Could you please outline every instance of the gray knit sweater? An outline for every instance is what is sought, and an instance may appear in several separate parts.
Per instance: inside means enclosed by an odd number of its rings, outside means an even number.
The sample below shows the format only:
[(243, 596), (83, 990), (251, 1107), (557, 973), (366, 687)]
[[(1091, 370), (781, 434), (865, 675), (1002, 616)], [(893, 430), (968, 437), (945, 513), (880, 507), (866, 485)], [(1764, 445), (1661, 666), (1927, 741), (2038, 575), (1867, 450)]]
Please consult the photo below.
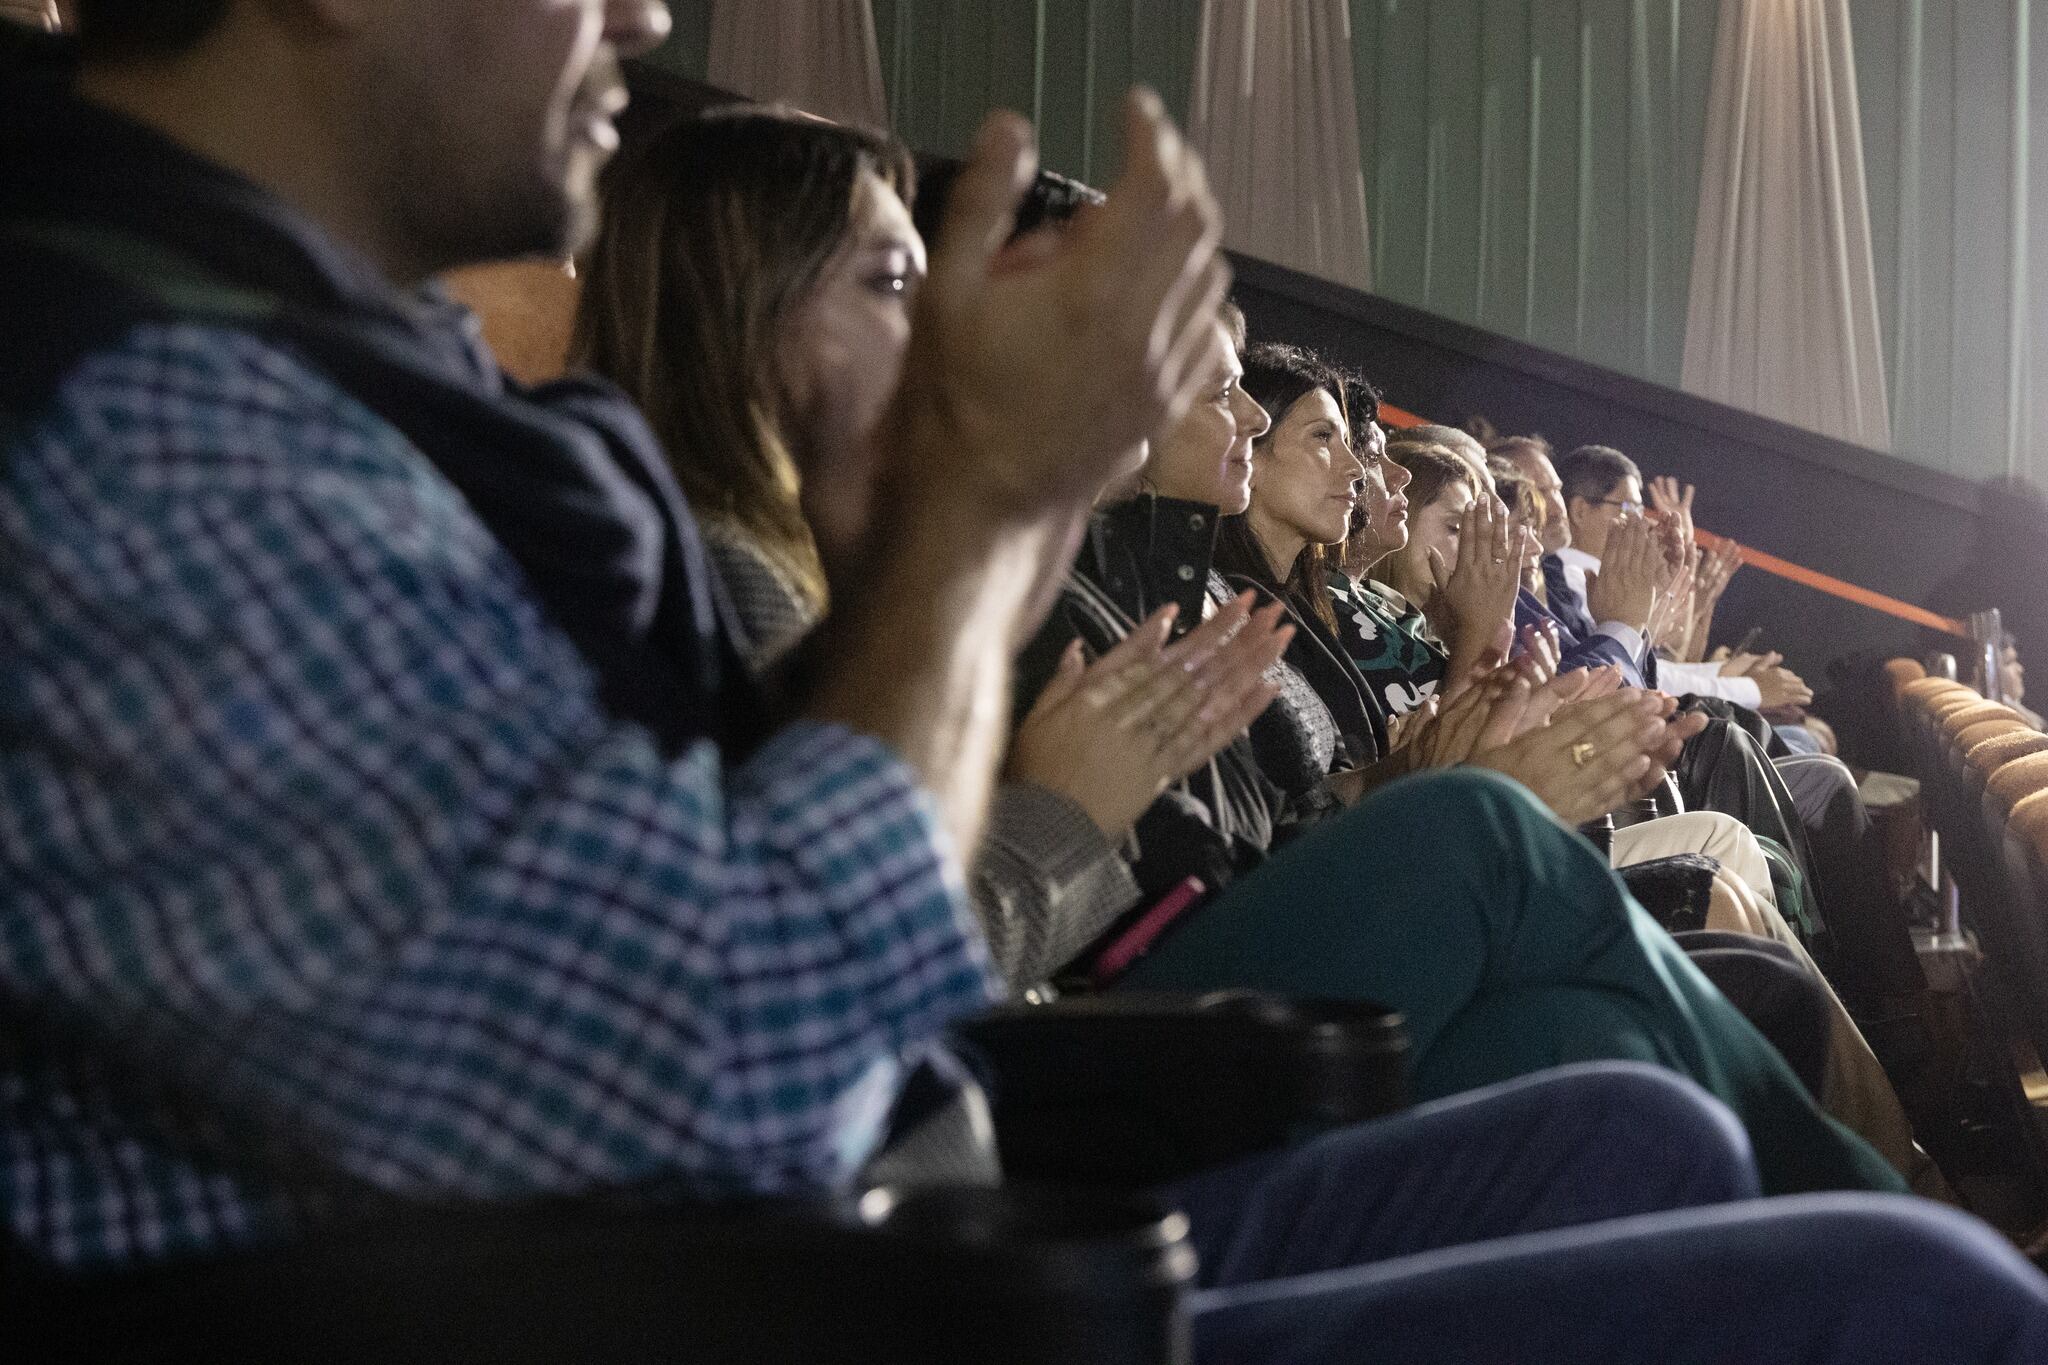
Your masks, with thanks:
[[(999, 970), (1015, 991), (1041, 983), (1075, 957), (1140, 900), (1140, 890), (1121, 852), (1079, 806), (1063, 795), (1030, 783), (1005, 781), (994, 794), (982, 846), (969, 869), (970, 896)], [(703, 536), (747, 637), (735, 642), (748, 666), (759, 672), (788, 651), (816, 624), (816, 617), (796, 588), (745, 533), (731, 527), (706, 524)]]

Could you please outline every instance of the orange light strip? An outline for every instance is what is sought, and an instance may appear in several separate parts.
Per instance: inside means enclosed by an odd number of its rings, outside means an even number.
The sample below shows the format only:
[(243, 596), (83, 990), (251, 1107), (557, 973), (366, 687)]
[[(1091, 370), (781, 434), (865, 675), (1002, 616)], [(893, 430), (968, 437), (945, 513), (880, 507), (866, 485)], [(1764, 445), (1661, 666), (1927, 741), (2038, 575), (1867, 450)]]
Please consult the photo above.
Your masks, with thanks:
[[(1742, 563), (1831, 596), (1919, 625), (1967, 639), (1973, 638), (1970, 628), (1963, 622), (1842, 580), (1759, 550), (1738, 544)], [(1695, 537), (1698, 542), (1711, 548), (1724, 543), (1726, 538), (1696, 528)]]
[[(1909, 622), (1966, 639), (1974, 638), (1968, 624), (1859, 586), (1756, 549), (1738, 545), (1743, 564), (1831, 596)], [(1423, 419), (1403, 409), (1382, 402), (1378, 410), (1384, 426), (1408, 428), (1427, 424)], [(1726, 538), (1696, 528), (1696, 540), (1711, 549), (1724, 543)]]

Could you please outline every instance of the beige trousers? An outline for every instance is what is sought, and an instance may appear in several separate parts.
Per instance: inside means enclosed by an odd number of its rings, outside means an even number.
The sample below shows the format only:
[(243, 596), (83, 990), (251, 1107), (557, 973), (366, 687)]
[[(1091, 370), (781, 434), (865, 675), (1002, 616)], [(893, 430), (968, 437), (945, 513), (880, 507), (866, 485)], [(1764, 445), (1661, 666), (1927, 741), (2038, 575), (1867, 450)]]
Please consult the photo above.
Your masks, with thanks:
[(1766, 859), (1751, 832), (1736, 819), (1716, 812), (1691, 812), (1617, 830), (1611, 848), (1617, 868), (1681, 853), (1703, 853), (1722, 863), (1706, 928), (1767, 938), (1788, 947), (1826, 989), (1831, 1018), (1826, 1076), (1820, 1101), (1824, 1110), (1867, 1140), (1922, 1196), (1958, 1203), (1943, 1176), (1913, 1139), (1911, 1125), (1891, 1083), (1854, 1021), (1775, 904)]
[(1752, 832), (1738, 820), (1720, 812), (1700, 811), (1665, 817), (1616, 830), (1612, 840), (1612, 862), (1617, 868), (1685, 853), (1701, 853), (1712, 857), (1753, 892), (1754, 896), (1775, 909), (1776, 901), (1768, 863)]

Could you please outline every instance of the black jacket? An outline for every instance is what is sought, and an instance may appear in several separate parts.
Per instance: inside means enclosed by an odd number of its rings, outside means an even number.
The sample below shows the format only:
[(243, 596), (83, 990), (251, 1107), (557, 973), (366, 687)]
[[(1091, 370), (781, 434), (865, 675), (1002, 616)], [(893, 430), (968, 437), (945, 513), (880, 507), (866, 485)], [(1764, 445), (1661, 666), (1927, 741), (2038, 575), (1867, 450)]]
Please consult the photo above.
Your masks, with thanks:
[[(1099, 513), (1093, 520), (1057, 604), (1019, 658), (1016, 701), (1020, 718), (1047, 684), (1069, 642), (1079, 637), (1094, 656), (1109, 650), (1149, 614), (1170, 602), (1179, 604), (1176, 635), (1200, 622), (1213, 559), (1216, 512), (1214, 507), (1146, 495)], [(1190, 876), (1200, 877), (1213, 892), (1264, 858), (1281, 826), (1293, 818), (1286, 797), (1264, 775), (1249, 743), (1241, 737), (1203, 768), (1158, 799), (1139, 821), (1126, 855), (1148, 903)]]

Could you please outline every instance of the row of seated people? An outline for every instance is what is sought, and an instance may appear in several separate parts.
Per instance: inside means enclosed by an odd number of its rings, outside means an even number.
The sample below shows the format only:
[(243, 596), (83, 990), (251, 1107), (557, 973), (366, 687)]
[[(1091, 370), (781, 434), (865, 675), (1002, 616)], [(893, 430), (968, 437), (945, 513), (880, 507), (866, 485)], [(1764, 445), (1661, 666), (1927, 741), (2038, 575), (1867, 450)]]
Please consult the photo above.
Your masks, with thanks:
[[(1652, 690), (1705, 627), (1682, 495), (1653, 523), (1633, 490), (1514, 456), (1519, 483), (1414, 439), (1387, 458), (1370, 387), (1297, 349), (1244, 338), (1201, 165), (1147, 93), (1125, 107), (1124, 172), (1104, 201), (1017, 232), (1035, 171), (1028, 128), (998, 115), (936, 194), (888, 139), (767, 111), (728, 111), (671, 124), (619, 162), (595, 211), (619, 57), (664, 32), (656, 3), (465, 0), (305, 14), (247, 0), (82, 0), (78, 42), (10, 39), (0, 86), (5, 236), (0, 620), (6, 623), (0, 1094), (0, 1211), (22, 1256), (70, 1277), (284, 1242), (403, 1200), (780, 1195), (846, 1188), (881, 1143), (892, 1096), (953, 1022), (1052, 977), (1112, 990), (1237, 988), (1387, 1002), (1406, 1017), (1418, 1108), (1173, 1185), (1201, 1257), (1197, 1356), (1217, 1360), (2035, 1360), (2048, 1353), (2048, 1282), (1981, 1223), (1903, 1191), (1942, 1193), (1857, 1022), (1913, 990), (1885, 978), (1897, 910), (1832, 863), (1868, 831), (1834, 776), (1800, 799), (1782, 737), (1725, 700)], [(1715, 858), (1707, 921), (1773, 940), (1842, 987), (1818, 1096), (1628, 891), (1610, 863), (1678, 852)], [(575, 247), (591, 219), (574, 357), (597, 375), (529, 389), (504, 379), (430, 277), (468, 262)], [(1572, 829), (1654, 795), (1670, 771), (1694, 812), (1616, 831), (1605, 854)], [(1542, 572), (1567, 523), (1596, 563), (1580, 581)]]
[[(1326, 874), (1299, 860), (1244, 880), (1272, 849), (1405, 774), (1473, 760), (1516, 776), (1568, 822), (1585, 821), (1640, 793), (1672, 728), (1620, 709), (1575, 708), (1578, 726), (1540, 724), (1561, 707), (1611, 693), (1641, 701), (1651, 611), (1692, 600), (1669, 580), (1694, 568), (1643, 518), (1609, 520), (1639, 562), (1593, 583), (1603, 625), (1585, 630), (1531, 608), (1522, 579), (1536, 572), (1542, 508), (1530, 498), (1512, 515), (1487, 481), (1441, 446), (1405, 437), (1386, 459), (1373, 388), (1283, 344), (1245, 348), (1242, 317), (1226, 305), (1215, 324), (1218, 394), (1150, 442), (1104, 500), (1057, 606), (1020, 657), (1018, 734), (972, 876), (975, 905), (1009, 984), (1020, 991), (1054, 976), (1197, 989), (1230, 985), (1397, 1000), (1413, 1025), (1464, 1011), (1462, 994), (1422, 1006), (1418, 984), (1464, 993), (1472, 968), (1441, 940), (1410, 944), (1418, 958), (1348, 965), (1295, 911), (1297, 931), (1277, 937), (1263, 927), (1273, 901), (1319, 900), (1355, 923), (1346, 901), (1299, 884)], [(757, 672), (798, 649), (825, 615), (823, 557), (870, 496), (845, 461), (893, 386), (903, 335), (873, 302), (875, 282), (910, 289), (918, 232), (892, 185), (910, 181), (902, 153), (860, 133), (761, 113), (729, 112), (678, 124), (621, 167), (585, 277), (576, 358), (619, 384), (651, 415), (667, 448), (729, 452), (678, 466), (707, 531)], [(1758, 836), (1732, 814), (1702, 811), (1639, 823), (1612, 835), (1612, 858), (1623, 867), (1675, 854), (1709, 855), (1717, 866), (1692, 927), (1766, 935), (1814, 968), (1785, 914)], [(829, 389), (839, 354), (863, 359), (831, 401), (801, 400), (785, 427), (735, 432), (731, 392), (769, 394), (786, 381), (735, 337), (688, 322), (722, 296), (756, 315), (804, 262), (834, 262), (790, 308), (819, 311), (814, 344), (786, 362), (808, 388)], [(1826, 1104), (1926, 1193), (1946, 1193), (1848, 1009), (1833, 997)], [(1483, 1033), (1466, 1017), (1474, 1059), (1430, 1042), (1426, 1094), (1561, 1055), (1555, 1040), (1520, 1029)], [(1444, 868), (1381, 848), (1407, 838), (1381, 820), (1371, 847), (1344, 836), (1391, 912), (1433, 894)], [(814, 223), (814, 240), (783, 229), (776, 253), (733, 254), (711, 222)], [(1772, 775), (1747, 733), (1725, 722), (1685, 743)], [(1805, 832), (1765, 795), (1731, 803), (1783, 850)], [(835, 165), (829, 196), (855, 206), (842, 223), (807, 210), (812, 187), (784, 167)], [(1071, 187), (1041, 177), (1024, 219), (1045, 224), (1080, 202)], [(1179, 666), (1234, 631), (1204, 677)], [(924, 186), (925, 217), (936, 219), (945, 179)], [(1125, 929), (1135, 916), (1151, 950), (1137, 957)], [(1158, 936), (1162, 902), (1188, 919)], [(1366, 576), (1381, 563), (1410, 596)], [(1538, 1051), (1511, 1062), (1508, 1036)], [(1833, 767), (1854, 810), (1854, 783)]]

